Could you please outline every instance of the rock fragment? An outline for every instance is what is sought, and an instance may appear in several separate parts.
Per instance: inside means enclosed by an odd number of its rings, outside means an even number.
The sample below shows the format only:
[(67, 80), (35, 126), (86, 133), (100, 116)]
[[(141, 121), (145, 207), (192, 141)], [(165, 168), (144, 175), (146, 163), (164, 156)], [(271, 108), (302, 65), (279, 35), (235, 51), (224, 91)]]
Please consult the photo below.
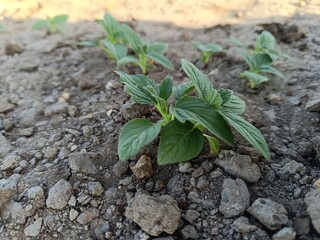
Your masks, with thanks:
[(266, 198), (258, 198), (247, 210), (250, 214), (260, 221), (266, 227), (271, 230), (277, 230), (279, 229), (288, 222), (287, 212), (283, 205)]
[(245, 211), (250, 205), (250, 194), (248, 189), (244, 181), (240, 179), (233, 180), (231, 179), (225, 179), (223, 183), (221, 195), (221, 200), (219, 210), (221, 212), (226, 216), (224, 217), (234, 217), (239, 215), (245, 212)]
[(49, 208), (55, 209), (59, 210), (64, 208), (67, 204), (73, 192), (73, 190), (71, 184), (67, 181), (63, 179), (60, 179), (59, 181), (50, 188), (47, 199), (46, 200), (46, 206)]
[(174, 233), (178, 227), (180, 222), (181, 214), (179, 209), (178, 204), (175, 199), (168, 195), (164, 195), (157, 197), (150, 196), (146, 194), (142, 194), (134, 197), (126, 210), (126, 217), (130, 218), (140, 226), (144, 231), (153, 236), (159, 236), (163, 232), (170, 234)]
[(312, 223), (316, 231), (320, 234), (320, 193), (320, 189), (313, 189), (307, 193), (305, 198), (305, 202), (307, 206), (307, 211), (310, 216)]
[(215, 161), (215, 164), (222, 168), (226, 172), (231, 175), (235, 177), (240, 178), (247, 182), (251, 183), (255, 183), (259, 180), (261, 176), (261, 172), (257, 164), (253, 163), (250, 157), (246, 155), (241, 155), (237, 154), (232, 151), (223, 151), (219, 154), (219, 158)]

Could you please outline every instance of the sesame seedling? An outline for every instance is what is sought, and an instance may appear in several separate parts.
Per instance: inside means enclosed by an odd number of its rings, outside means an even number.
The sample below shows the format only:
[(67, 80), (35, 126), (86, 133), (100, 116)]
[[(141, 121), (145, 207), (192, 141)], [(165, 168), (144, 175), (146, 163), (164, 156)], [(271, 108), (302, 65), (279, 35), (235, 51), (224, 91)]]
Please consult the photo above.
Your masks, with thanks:
[(198, 41), (194, 41), (193, 40), (192, 45), (201, 52), (201, 61), (207, 64), (211, 56), (216, 53), (223, 52), (223, 48), (219, 45), (214, 43), (207, 44), (203, 44)]
[(65, 31), (65, 26), (68, 19), (68, 15), (59, 15), (52, 18), (47, 17), (47, 19), (43, 20), (39, 20), (31, 27), (34, 29), (44, 29), (50, 34), (52, 34), (57, 32), (64, 33)]

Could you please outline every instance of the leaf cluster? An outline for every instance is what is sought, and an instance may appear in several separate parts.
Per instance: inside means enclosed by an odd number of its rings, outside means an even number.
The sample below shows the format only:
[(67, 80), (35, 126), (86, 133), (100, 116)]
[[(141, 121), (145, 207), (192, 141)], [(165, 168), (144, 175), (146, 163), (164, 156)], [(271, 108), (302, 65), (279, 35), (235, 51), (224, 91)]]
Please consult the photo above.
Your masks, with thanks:
[[(116, 72), (120, 77), (121, 82), (127, 85), (127, 92), (136, 103), (153, 105), (159, 112), (163, 118), (157, 122), (153, 123), (146, 119), (134, 119), (125, 124), (120, 134), (118, 146), (118, 152), (120, 160), (127, 160), (138, 153), (144, 147), (156, 139), (160, 133), (160, 140), (157, 157), (159, 165), (178, 163), (189, 160), (199, 155), (203, 147), (205, 139), (208, 141), (212, 153), (217, 154), (219, 147), (219, 143), (218, 139), (231, 146), (234, 146), (234, 137), (230, 127), (232, 127), (237, 131), (268, 160), (270, 159), (270, 154), (266, 143), (261, 133), (251, 124), (240, 116), (245, 110), (245, 102), (238, 97), (234, 95), (232, 91), (224, 89), (216, 90), (209, 79), (189, 61), (183, 59), (181, 62), (183, 70), (191, 80), (174, 86), (171, 77), (165, 77), (160, 84), (144, 75), (131, 75), (121, 72)], [(195, 92), (197, 96), (190, 96), (190, 92)], [(175, 101), (168, 101), (172, 97)]]
[[(103, 50), (107, 53), (110, 58), (115, 60), (118, 66), (126, 64), (132, 64), (140, 67), (144, 75), (147, 71), (155, 62), (171, 70), (173, 69), (172, 63), (164, 55), (165, 50), (166, 52), (167, 45), (159, 43), (147, 43), (143, 42), (137, 34), (132, 28), (125, 24), (121, 24), (113, 18), (110, 14), (106, 13), (103, 20), (96, 20), (96, 22), (102, 26), (105, 32), (105, 36), (96, 40), (90, 41), (86, 41), (78, 43), (78, 45), (87, 46), (92, 46), (97, 47)], [(128, 55), (130, 49), (135, 55)]]
[(47, 19), (38, 20), (32, 27), (34, 29), (43, 29), (47, 30), (48, 33), (51, 34), (58, 32), (63, 33), (65, 32), (65, 25), (67, 21), (69, 16), (67, 15), (58, 15), (52, 18), (48, 17), (47, 18)]
[(207, 44), (203, 44), (198, 41), (193, 41), (192, 43), (193, 47), (194, 47), (200, 51), (201, 53), (201, 61), (205, 62), (203, 63), (208, 63), (208, 62), (210, 58), (214, 53), (223, 52), (223, 50), (222, 46), (219, 45), (214, 43)]
[(277, 58), (284, 56), (281, 52), (276, 49), (276, 41), (273, 35), (270, 32), (264, 31), (259, 35), (257, 37), (254, 51), (251, 50), (245, 47), (243, 44), (236, 40), (232, 41), (238, 48), (240, 54), (247, 64), (250, 69), (245, 71), (239, 76), (246, 78), (250, 81), (250, 87), (253, 88), (270, 79), (264, 74), (272, 74), (284, 78), (284, 75), (278, 70), (272, 66)]

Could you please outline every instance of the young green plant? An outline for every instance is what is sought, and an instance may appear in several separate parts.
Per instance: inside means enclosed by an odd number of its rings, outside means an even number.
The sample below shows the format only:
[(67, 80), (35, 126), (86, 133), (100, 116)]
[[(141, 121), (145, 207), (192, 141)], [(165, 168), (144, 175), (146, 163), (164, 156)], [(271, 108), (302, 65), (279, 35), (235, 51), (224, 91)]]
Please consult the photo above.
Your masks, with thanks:
[[(144, 75), (131, 75), (121, 72), (116, 72), (120, 77), (121, 82), (127, 85), (127, 92), (136, 103), (154, 105), (161, 115), (162, 119), (155, 123), (145, 119), (134, 119), (125, 124), (120, 133), (118, 145), (118, 154), (120, 160), (127, 160), (139, 153), (141, 149), (156, 139), (160, 133), (160, 141), (158, 149), (157, 159), (159, 165), (185, 162), (199, 155), (203, 147), (205, 139), (209, 142), (211, 152), (215, 154), (219, 151), (219, 139), (232, 147), (234, 144), (234, 138), (231, 130), (231, 126), (237, 131), (268, 160), (270, 160), (270, 155), (267, 144), (259, 130), (240, 116), (245, 110), (245, 103), (238, 97), (234, 95), (232, 91), (223, 89), (216, 90), (209, 79), (191, 63), (186, 60), (181, 61), (183, 70), (191, 80), (174, 86), (171, 77), (165, 77), (159, 85)], [(189, 96), (191, 91), (196, 91), (196, 96)], [(169, 101), (170, 96), (173, 96), (175, 103)]]
[(51, 34), (58, 32), (63, 33), (65, 32), (65, 26), (68, 19), (68, 15), (59, 15), (52, 18), (46, 17), (48, 18), (43, 20), (39, 20), (31, 27), (34, 29), (43, 29), (47, 30), (48, 33)]
[(125, 38), (124, 33), (120, 24), (112, 15), (106, 13), (103, 18), (95, 21), (103, 28), (105, 32), (105, 36), (102, 37), (96, 40), (79, 42), (78, 45), (83, 46), (96, 47), (101, 49), (107, 53), (108, 57), (117, 61), (118, 60), (126, 56), (128, 51), (126, 47), (127, 42)]
[(193, 40), (192, 45), (201, 52), (201, 61), (202, 61), (206, 64), (207, 64), (211, 56), (215, 53), (223, 52), (223, 48), (219, 45), (214, 43), (207, 44), (203, 44), (198, 41), (194, 41)]
[(238, 47), (239, 53), (248, 65), (249, 70), (242, 73), (239, 75), (243, 78), (247, 78), (250, 82), (250, 87), (254, 88), (264, 82), (268, 81), (270, 79), (264, 74), (272, 74), (284, 78), (284, 75), (278, 70), (272, 66), (277, 58), (284, 56), (280, 51), (276, 49), (276, 41), (273, 35), (267, 31), (263, 31), (260, 35), (257, 36), (256, 43), (254, 51), (251, 50), (245, 47), (243, 44), (236, 40), (231, 41)]
[(135, 53), (135, 56), (126, 56), (116, 62), (118, 66), (126, 64), (131, 64), (139, 66), (142, 70), (142, 74), (146, 74), (147, 70), (151, 68), (154, 62), (159, 64), (173, 71), (173, 66), (169, 59), (164, 56), (164, 53), (167, 47), (167, 44), (157, 43), (147, 43), (143, 42), (134, 30), (126, 24), (122, 24), (122, 28), (124, 32), (126, 40), (128, 41), (129, 48)]

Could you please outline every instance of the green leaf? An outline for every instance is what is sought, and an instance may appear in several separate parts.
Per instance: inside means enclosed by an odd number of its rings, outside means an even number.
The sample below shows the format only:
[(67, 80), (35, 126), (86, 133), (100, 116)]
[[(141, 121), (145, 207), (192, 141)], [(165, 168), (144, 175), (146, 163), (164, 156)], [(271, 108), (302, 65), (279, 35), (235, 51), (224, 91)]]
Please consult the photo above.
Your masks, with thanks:
[(273, 61), (271, 57), (267, 54), (254, 54), (252, 58), (253, 66), (255, 70), (259, 69), (260, 66), (264, 65), (268, 65), (272, 64)]
[(127, 64), (133, 64), (138, 65), (140, 63), (139, 59), (135, 58), (137, 57), (130, 56), (126, 56), (122, 58), (117, 60), (117, 66), (119, 66)]
[(173, 94), (176, 101), (180, 99), (181, 97), (185, 96), (189, 93), (194, 89), (194, 86), (192, 81), (187, 81), (189, 82), (184, 82), (177, 85), (173, 87)]
[(127, 91), (127, 92), (132, 98), (135, 102), (143, 104), (152, 104), (154, 105), (158, 103), (157, 98), (152, 95), (149, 90), (148, 90), (144, 87), (150, 86), (157, 90), (158, 86), (154, 82), (144, 75), (137, 74), (139, 75), (129, 75), (123, 72), (117, 71), (115, 71), (120, 77), (121, 82), (124, 83), (128, 86)]
[(229, 123), (231, 125), (253, 146), (254, 147), (263, 155), (266, 160), (270, 160), (271, 158), (269, 150), (266, 142), (263, 136), (257, 128), (245, 120), (241, 117), (233, 113), (229, 112), (223, 112), (222, 114)]
[(160, 88), (159, 97), (165, 100), (166, 100), (170, 97), (172, 93), (172, 89), (173, 85), (172, 78), (167, 76), (167, 77), (164, 78), (161, 83)]
[(276, 41), (274, 37), (271, 33), (267, 31), (263, 31), (260, 35), (258, 35), (256, 42), (256, 46), (257, 50), (271, 50), (275, 49), (276, 43)]
[(242, 49), (238, 49), (238, 51), (241, 56), (246, 62), (248, 65), (250, 69), (250, 70), (254, 70), (254, 63), (252, 58), (249, 54), (247, 50)]
[(233, 91), (232, 91), (228, 89), (226, 89), (222, 88), (218, 90), (219, 93), (221, 97), (223, 102), (222, 105), (229, 100), (232, 95), (233, 95)]
[(202, 132), (191, 123), (189, 122), (181, 123), (175, 120), (169, 123), (165, 126), (161, 132), (160, 143), (158, 149), (158, 164), (160, 165), (176, 163), (180, 163), (191, 159), (199, 155), (203, 147), (204, 139)]
[(125, 24), (122, 24), (122, 28), (130, 46), (134, 52), (139, 53), (144, 52), (143, 47), (144, 49), (144, 44), (140, 38), (132, 28)]
[(177, 119), (179, 121), (183, 123), (188, 120), (190, 121), (194, 121), (198, 123), (207, 128), (210, 132), (230, 145), (233, 145), (233, 135), (230, 128), (228, 124), (220, 114), (216, 111), (215, 111), (214, 107), (203, 100), (195, 97), (186, 96), (181, 98), (176, 104), (176, 107), (170, 107), (170, 111)]
[(117, 21), (113, 16), (107, 13), (104, 16), (104, 20), (103, 25), (107, 34), (113, 37), (114, 37), (121, 32), (122, 32), (122, 30), (119, 23)]
[(181, 63), (182, 67), (184, 71), (188, 76), (193, 83), (197, 92), (201, 98), (211, 104), (216, 108), (219, 108), (222, 103), (222, 100), (220, 95), (217, 90), (213, 88), (212, 84), (208, 78), (198, 69), (190, 62), (182, 58)]
[(167, 58), (161, 54), (154, 52), (149, 52), (151, 53), (147, 53), (147, 56), (154, 61), (171, 70), (173, 70), (173, 65), (168, 58)]
[(192, 43), (194, 47), (195, 47), (201, 51), (202, 52), (212, 52), (210, 53), (222, 52), (223, 50), (223, 49), (220, 45), (212, 43), (208, 44), (201, 44), (201, 43), (197, 41), (193, 41)]
[(263, 73), (268, 73), (273, 74), (282, 78), (284, 78), (284, 76), (280, 71), (269, 65), (262, 65), (261, 67), (260, 65), (259, 71)]
[(86, 41), (78, 42), (77, 45), (82, 46), (95, 47), (99, 47), (99, 41), (97, 40), (93, 40), (91, 41)]
[(244, 43), (239, 40), (235, 38), (230, 38), (231, 39), (227, 40), (227, 43), (231, 43), (233, 45), (237, 47), (246, 49), (248, 48)]
[(65, 24), (67, 21), (69, 16), (67, 15), (57, 15), (59, 16), (55, 16), (52, 21), (56, 24), (58, 25), (61, 24)]
[(210, 148), (210, 152), (214, 155), (218, 155), (219, 151), (219, 147), (220, 145), (218, 139), (214, 137), (204, 134), (204, 135), (207, 139), (209, 143)]
[(153, 52), (155, 53), (162, 54), (166, 51), (167, 47), (167, 44), (159, 43), (153, 42), (155, 43), (147, 43), (146, 48), (146, 52), (149, 53)]
[(237, 114), (241, 114), (244, 113), (246, 106), (244, 101), (238, 97), (234, 95), (231, 95), (228, 101), (227, 101), (221, 106), (220, 111), (225, 112), (227, 111), (230, 112)]
[(102, 42), (105, 47), (109, 50), (113, 57), (117, 60), (119, 60), (123, 58), (127, 55), (127, 48), (126, 48), (122, 45), (118, 44), (114, 44), (111, 42), (105, 39)]
[(258, 85), (262, 83), (263, 82), (268, 81), (268, 78), (267, 77), (260, 74), (255, 73), (248, 71), (243, 71), (245, 72), (241, 73), (241, 77), (244, 77), (250, 80), (251, 81), (253, 81), (255, 85)]
[(118, 145), (118, 154), (120, 160), (127, 160), (131, 157), (135, 155), (144, 147), (156, 139), (161, 129), (161, 122), (153, 123), (145, 119), (135, 119), (125, 124), (120, 134)]
[(38, 20), (34, 25), (33, 23), (32, 29), (39, 29), (48, 28), (50, 24), (51, 23), (47, 20)]

